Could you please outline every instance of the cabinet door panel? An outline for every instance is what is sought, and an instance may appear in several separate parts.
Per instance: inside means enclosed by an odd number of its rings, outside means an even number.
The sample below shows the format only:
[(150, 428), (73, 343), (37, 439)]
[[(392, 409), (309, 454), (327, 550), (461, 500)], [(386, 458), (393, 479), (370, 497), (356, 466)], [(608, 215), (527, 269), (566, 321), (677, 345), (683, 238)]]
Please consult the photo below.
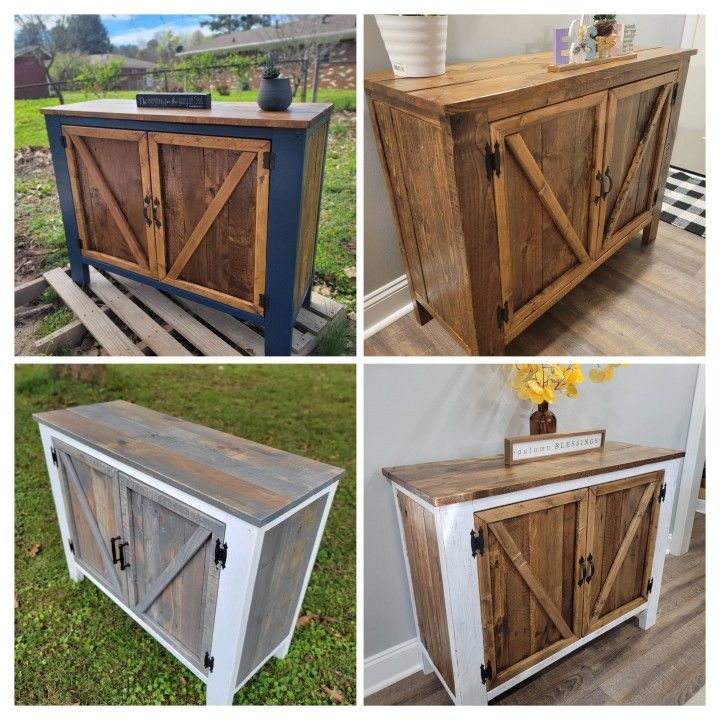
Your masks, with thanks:
[(485, 551), (477, 556), (483, 618), (483, 632), (487, 663), (491, 664), (493, 672), (488, 688), (495, 687), (578, 639), (582, 633), (582, 593), (578, 587), (579, 559), (584, 556), (587, 491), (578, 490), (476, 513), (476, 532), (482, 533), (485, 544)]
[(116, 537), (115, 544), (121, 543), (122, 528), (118, 482), (116, 471), (103, 463), (56, 440), (54, 446), (56, 450), (61, 486), (66, 507), (76, 562), (115, 596), (124, 601), (126, 597), (126, 579), (117, 562), (113, 561), (112, 539)]
[(648, 221), (653, 205), (653, 195), (657, 187), (672, 106), (672, 89), (678, 73), (669, 73), (609, 90), (607, 121), (603, 166), (606, 177), (606, 189), (612, 179), (612, 186), (601, 202), (601, 252), (610, 249)]
[(645, 602), (647, 598), (647, 584), (650, 579), (660, 507), (659, 494), (664, 475), (663, 471), (659, 471), (589, 488), (588, 501), (588, 524), (587, 557), (590, 564), (589, 579), (584, 588), (584, 634), (589, 633)]
[(596, 241), (598, 209), (595, 199), (599, 187), (596, 178), (602, 156), (606, 93), (591, 95), (491, 123), (491, 138), (501, 155), (500, 174), (493, 174), (500, 249), (502, 300), (508, 302), (507, 336), (512, 337), (526, 327), (591, 261)]
[(155, 263), (155, 244), (153, 226), (149, 223), (150, 203), (150, 179), (146, 132), (74, 126), (63, 126), (63, 135), (66, 141), (66, 153), (75, 209), (76, 220), (83, 254), (146, 275), (152, 274)]
[(269, 172), (263, 165), (263, 153), (271, 149), (268, 141), (157, 133), (148, 133), (154, 195), (159, 202), (158, 253), (160, 278), (169, 283), (254, 313), (261, 314), (260, 294), (264, 292)]
[(207, 673), (203, 665), (204, 653), (211, 650), (212, 635), (220, 567), (214, 563), (215, 542), (225, 534), (223, 524), (125, 475), (120, 473), (121, 500), (123, 509), (124, 536), (128, 541), (128, 585), (129, 607), (201, 671)]

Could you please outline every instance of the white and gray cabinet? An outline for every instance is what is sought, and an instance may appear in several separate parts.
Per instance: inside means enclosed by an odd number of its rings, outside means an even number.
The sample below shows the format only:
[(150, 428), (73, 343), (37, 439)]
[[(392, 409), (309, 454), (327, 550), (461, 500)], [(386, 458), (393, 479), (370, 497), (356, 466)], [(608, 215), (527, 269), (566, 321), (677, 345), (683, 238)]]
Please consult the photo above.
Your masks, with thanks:
[(231, 704), (235, 692), (270, 658), (286, 656), (332, 500), (343, 470), (120, 401), (40, 413), (34, 417), (39, 424), (70, 576), (78, 582), (86, 576), (207, 685), (207, 704)]

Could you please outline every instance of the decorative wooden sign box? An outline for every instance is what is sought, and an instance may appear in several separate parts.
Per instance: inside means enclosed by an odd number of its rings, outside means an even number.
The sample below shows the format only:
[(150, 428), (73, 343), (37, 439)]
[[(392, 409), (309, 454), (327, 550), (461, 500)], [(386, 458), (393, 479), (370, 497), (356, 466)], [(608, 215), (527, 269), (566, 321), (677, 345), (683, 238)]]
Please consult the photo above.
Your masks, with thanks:
[(337, 484), (343, 470), (123, 402), (117, 401), (42, 413), (34, 416), (39, 426), (69, 572), (75, 582), (87, 577), (207, 686), (207, 704), (232, 704), (233, 696), (270, 657), (286, 657)]
[(506, 467), (503, 456), (431, 463), (382, 470), (392, 482), (425, 672), (435, 671), (455, 704), (483, 704), (627, 619), (637, 616), (641, 628), (648, 629), (655, 623), (673, 502), (682, 453), (609, 441), (603, 450)]
[(297, 104), (283, 112), (263, 112), (253, 103), (217, 103), (210, 109), (138, 108), (133, 100), (96, 100), (44, 108), (73, 278), (78, 285), (88, 285), (88, 265), (116, 272), (248, 320), (265, 330), (265, 355), (290, 355), (293, 325), (298, 312), (310, 297), (327, 134), (332, 104)]
[(602, 429), (591, 430), (568, 432), (561, 432), (505, 438), (505, 464), (509, 466), (516, 464), (536, 461), (540, 459), (549, 457), (587, 452), (604, 447), (606, 430)]
[(645, 244), (655, 239), (689, 60), (696, 50), (639, 50), (636, 57), (561, 73), (548, 73), (551, 52), (449, 66), (444, 76), (396, 80), (390, 72), (369, 74), (365, 80), (369, 109), (390, 195), (418, 321), (422, 324), (435, 317), (470, 354), (502, 354), (506, 345), (642, 229)]

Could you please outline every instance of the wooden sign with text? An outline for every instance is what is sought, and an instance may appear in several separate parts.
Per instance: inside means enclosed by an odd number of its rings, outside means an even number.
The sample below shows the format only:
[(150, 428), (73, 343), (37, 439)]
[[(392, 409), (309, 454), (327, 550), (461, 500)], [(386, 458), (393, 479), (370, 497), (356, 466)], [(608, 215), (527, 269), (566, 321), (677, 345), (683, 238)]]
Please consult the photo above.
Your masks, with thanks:
[(563, 455), (576, 454), (604, 448), (606, 429), (595, 429), (582, 431), (538, 435), (520, 436), (505, 439), (505, 465), (508, 466)]

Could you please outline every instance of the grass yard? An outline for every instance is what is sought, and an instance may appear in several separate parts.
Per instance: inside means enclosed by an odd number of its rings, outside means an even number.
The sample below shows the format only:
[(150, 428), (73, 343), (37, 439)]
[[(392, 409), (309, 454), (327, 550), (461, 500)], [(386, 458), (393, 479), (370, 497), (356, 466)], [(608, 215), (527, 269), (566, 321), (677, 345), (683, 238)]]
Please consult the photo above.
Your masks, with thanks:
[(347, 365), (143, 365), (108, 365), (104, 378), (92, 383), (56, 377), (49, 365), (16, 366), (15, 525), (15, 700), (17, 704), (87, 705), (168, 704), (205, 704), (204, 686), (88, 580), (75, 585), (68, 576), (38, 432), (32, 412), (121, 398), (282, 449), (346, 468), (335, 499), (287, 659), (269, 661), (235, 697), (235, 704), (326, 704), (355, 702), (355, 368)]

